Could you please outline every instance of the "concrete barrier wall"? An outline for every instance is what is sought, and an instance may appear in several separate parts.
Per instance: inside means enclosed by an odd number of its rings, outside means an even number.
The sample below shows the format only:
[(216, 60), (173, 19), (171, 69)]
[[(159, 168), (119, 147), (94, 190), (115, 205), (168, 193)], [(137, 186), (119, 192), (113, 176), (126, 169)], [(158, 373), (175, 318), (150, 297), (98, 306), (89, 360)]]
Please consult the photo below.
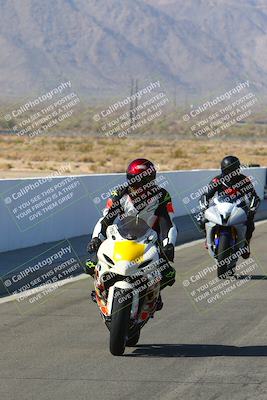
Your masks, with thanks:
[[(18, 249), (91, 233), (96, 222), (101, 215), (111, 191), (118, 185), (125, 182), (125, 174), (108, 174), (104, 175), (91, 175), (66, 177), (62, 176), (54, 177), (4, 180), (0, 180), (0, 219), (1, 223), (0, 252)], [(175, 216), (177, 217), (189, 214), (195, 210), (200, 196), (208, 183), (219, 171), (215, 170), (195, 170), (191, 171), (181, 171), (158, 173), (158, 183), (171, 193), (175, 209)], [(252, 177), (256, 190), (262, 199), (264, 195), (264, 188), (266, 177), (266, 168), (251, 168), (243, 171), (245, 174)]]

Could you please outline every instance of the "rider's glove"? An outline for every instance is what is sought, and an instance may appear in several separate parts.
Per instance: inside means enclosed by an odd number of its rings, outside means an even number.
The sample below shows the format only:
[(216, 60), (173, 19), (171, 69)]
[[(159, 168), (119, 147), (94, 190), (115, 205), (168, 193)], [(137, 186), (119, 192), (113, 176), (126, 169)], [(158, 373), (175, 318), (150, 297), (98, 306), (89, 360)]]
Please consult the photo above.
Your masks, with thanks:
[(208, 207), (204, 204), (200, 202), (199, 203), (199, 210), (202, 212), (204, 212)]
[(204, 230), (205, 228), (206, 219), (205, 216), (204, 212), (201, 212), (197, 214), (196, 218), (197, 222), (199, 225), (200, 229)]
[(203, 195), (199, 201), (199, 206), (200, 210), (204, 212), (209, 206), (209, 204), (208, 200), (207, 200), (205, 195)]
[(174, 260), (174, 248), (173, 244), (169, 244), (165, 245), (162, 249), (163, 253), (167, 259), (169, 261), (173, 262)]
[(93, 237), (89, 243), (88, 242), (87, 248), (87, 252), (90, 253), (96, 253), (98, 250), (102, 242), (101, 241), (98, 237), (94, 237), (94, 239)]

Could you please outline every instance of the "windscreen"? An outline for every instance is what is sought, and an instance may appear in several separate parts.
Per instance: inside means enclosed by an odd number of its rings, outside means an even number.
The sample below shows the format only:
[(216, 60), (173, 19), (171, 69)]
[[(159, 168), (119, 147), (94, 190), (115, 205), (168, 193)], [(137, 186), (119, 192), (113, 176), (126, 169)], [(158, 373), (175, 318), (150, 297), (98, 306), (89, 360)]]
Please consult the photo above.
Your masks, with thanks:
[(129, 216), (124, 218), (117, 223), (118, 229), (119, 232), (121, 236), (129, 240), (135, 240), (143, 236), (147, 233), (150, 228), (145, 221), (138, 217), (139, 216), (132, 217), (134, 216)]

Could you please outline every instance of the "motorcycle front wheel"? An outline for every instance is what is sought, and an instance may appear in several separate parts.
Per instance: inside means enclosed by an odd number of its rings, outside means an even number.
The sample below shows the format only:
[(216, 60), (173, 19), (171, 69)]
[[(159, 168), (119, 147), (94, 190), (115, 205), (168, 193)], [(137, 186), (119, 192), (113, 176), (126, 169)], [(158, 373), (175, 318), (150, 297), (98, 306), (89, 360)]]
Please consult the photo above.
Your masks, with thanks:
[(126, 344), (127, 347), (131, 347), (135, 346), (138, 342), (140, 337), (140, 330), (138, 329), (134, 334), (134, 335), (127, 339)]
[(132, 301), (132, 294), (131, 290), (119, 289), (115, 289), (112, 307), (112, 312), (110, 326), (110, 351), (112, 355), (119, 356), (124, 354), (127, 338), (130, 322), (130, 317)]
[(231, 263), (230, 261), (232, 253), (232, 250), (230, 242), (230, 237), (227, 235), (221, 235), (218, 247), (218, 252), (217, 259), (218, 263), (217, 270), (217, 275), (219, 279), (225, 278), (229, 275), (233, 275), (234, 273), (234, 266), (231, 267)]

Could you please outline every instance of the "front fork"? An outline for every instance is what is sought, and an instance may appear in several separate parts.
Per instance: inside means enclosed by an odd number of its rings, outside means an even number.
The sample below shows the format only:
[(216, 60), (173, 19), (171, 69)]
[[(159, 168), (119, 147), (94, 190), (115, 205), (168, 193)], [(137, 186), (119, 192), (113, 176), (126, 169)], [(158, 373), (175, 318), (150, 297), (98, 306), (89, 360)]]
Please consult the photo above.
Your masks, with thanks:
[(122, 294), (121, 300), (122, 298), (122, 308), (123, 306), (123, 291), (132, 290), (132, 297), (131, 316), (132, 320), (135, 316), (138, 310), (139, 300), (139, 294), (134, 292), (134, 289), (132, 284), (124, 281), (118, 281), (111, 287), (110, 287), (108, 292), (107, 307), (108, 314), (111, 315), (112, 313), (112, 308), (114, 295), (119, 292), (115, 290), (119, 288)]

